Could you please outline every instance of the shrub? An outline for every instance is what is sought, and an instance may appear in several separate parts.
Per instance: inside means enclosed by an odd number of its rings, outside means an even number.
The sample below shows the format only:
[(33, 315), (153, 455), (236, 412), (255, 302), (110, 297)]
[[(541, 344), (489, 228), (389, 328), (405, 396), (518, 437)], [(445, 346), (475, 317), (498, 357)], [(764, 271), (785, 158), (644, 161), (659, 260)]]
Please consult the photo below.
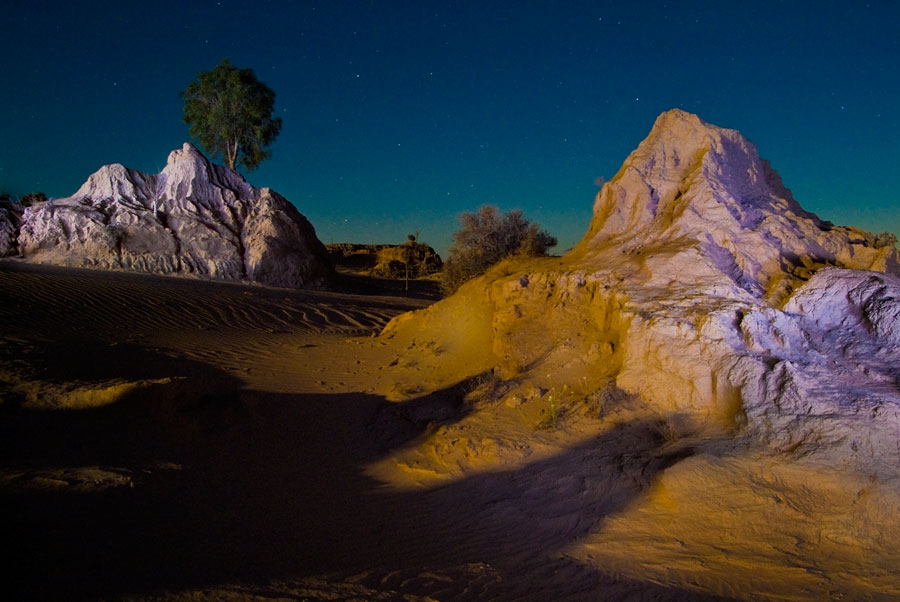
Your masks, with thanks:
[(448, 260), (443, 269), (442, 288), (446, 294), (452, 294), (465, 282), (482, 273), (501, 260), (512, 255), (540, 256), (546, 254), (547, 250), (557, 244), (557, 240), (539, 227), (525, 218), (519, 209), (503, 214), (495, 206), (484, 206), (475, 213), (465, 213), (458, 216), (462, 227), (454, 234)]
[(19, 199), (19, 203), (23, 206), (29, 206), (37, 204), (46, 202), (48, 198), (45, 193), (39, 192), (35, 192), (26, 194)]
[(897, 237), (895, 234), (888, 232), (882, 232), (876, 236), (875, 243), (875, 247), (879, 248), (896, 246), (897, 242)]
[(122, 233), (118, 227), (112, 224), (105, 224), (103, 227), (104, 238), (111, 249), (118, 250), (121, 243)]

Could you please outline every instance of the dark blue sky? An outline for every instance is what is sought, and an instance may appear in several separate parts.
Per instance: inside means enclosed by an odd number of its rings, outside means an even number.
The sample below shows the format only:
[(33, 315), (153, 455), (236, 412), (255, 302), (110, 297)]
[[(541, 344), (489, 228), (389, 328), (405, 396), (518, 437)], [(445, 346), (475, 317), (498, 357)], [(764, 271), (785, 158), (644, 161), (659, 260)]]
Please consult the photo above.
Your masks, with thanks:
[(444, 252), (457, 225), (456, 214), (490, 203), (506, 209), (519, 208), (560, 238), (559, 252), (573, 245), (588, 228), (597, 176), (610, 177), (647, 133), (659, 112), (678, 106), (718, 125), (735, 128), (757, 144), (804, 207), (836, 223), (900, 232), (900, 1), (675, 2), (427, 1), (294, 2), (217, 0), (175, 3), (162, 0), (150, 3), (6, 1), (0, 31), (4, 57), (0, 80), (0, 190), (18, 194), (39, 189), (54, 197), (69, 196), (100, 165), (116, 162), (153, 173), (163, 168), (168, 153), (188, 139), (179, 93), (193, 77), (227, 57), (237, 66), (250, 68), (277, 93), (276, 108), (285, 123), (270, 160), (246, 177), (256, 186), (269, 186), (286, 196), (313, 222), (323, 242), (402, 242), (411, 231)]

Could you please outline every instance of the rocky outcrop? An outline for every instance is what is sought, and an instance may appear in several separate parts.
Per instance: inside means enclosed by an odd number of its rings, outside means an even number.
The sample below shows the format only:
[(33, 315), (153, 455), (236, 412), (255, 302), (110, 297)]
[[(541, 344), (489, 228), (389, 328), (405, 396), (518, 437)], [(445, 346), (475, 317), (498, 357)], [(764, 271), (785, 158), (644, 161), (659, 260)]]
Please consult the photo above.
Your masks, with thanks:
[(400, 245), (386, 245), (339, 243), (326, 245), (326, 249), (332, 262), (336, 267), (380, 277), (393, 278), (404, 278), (407, 274), (407, 266), (409, 266), (409, 278), (419, 278), (440, 272), (442, 268), (442, 260), (432, 247), (421, 243), (410, 241)]
[(691, 425), (695, 431), (741, 437), (779, 453), (817, 456), (837, 466), (894, 472), (900, 435), (900, 287), (897, 249), (856, 228), (833, 226), (801, 208), (774, 171), (738, 132), (714, 126), (678, 109), (660, 116), (651, 132), (597, 196), (591, 227), (582, 241), (564, 258), (507, 262), (463, 286), (457, 294), (425, 310), (397, 318), (384, 330), (384, 339), (397, 339), (401, 355), (393, 368), (401, 382), (406, 364), (426, 373), (456, 366), (432, 386), (440, 390), (472, 376), (491, 373), (505, 384), (493, 388), (514, 408), (524, 399), (538, 395), (554, 408), (590, 402), (605, 412), (622, 399), (638, 399), (668, 422)]
[(668, 285), (677, 272), (679, 282), (705, 284), (724, 281), (739, 296), (746, 292), (755, 298), (763, 297), (778, 303), (798, 284), (825, 265), (900, 273), (895, 246), (880, 246), (875, 236), (856, 228), (835, 226), (802, 209), (767, 161), (760, 159), (755, 146), (735, 130), (719, 128), (679, 109), (661, 114), (648, 137), (630, 154), (617, 174), (597, 195), (590, 229), (573, 254), (588, 264), (608, 263), (615, 254), (631, 255), (631, 264), (647, 266), (646, 284)]
[(19, 252), (28, 260), (69, 266), (128, 270), (164, 274), (190, 274), (230, 280), (241, 280), (285, 287), (317, 286), (326, 282), (332, 271), (325, 251), (311, 224), (285, 198), (268, 188), (253, 188), (235, 171), (213, 164), (189, 143), (171, 153), (162, 172), (153, 176), (115, 164), (105, 166), (92, 175), (74, 195), (27, 208), (18, 237)]
[(0, 199), (0, 257), (11, 255), (17, 252), (17, 235), (22, 223), (22, 214), (24, 209), (20, 204), (7, 199)]

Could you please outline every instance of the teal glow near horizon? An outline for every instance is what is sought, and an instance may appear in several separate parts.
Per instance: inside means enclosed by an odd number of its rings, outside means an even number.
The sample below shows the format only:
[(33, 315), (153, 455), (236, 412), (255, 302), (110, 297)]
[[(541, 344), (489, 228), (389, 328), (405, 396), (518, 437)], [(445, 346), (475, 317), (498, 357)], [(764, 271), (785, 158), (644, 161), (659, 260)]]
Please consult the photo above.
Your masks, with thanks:
[(289, 199), (311, 220), (323, 242), (402, 242), (410, 232), (445, 253), (459, 213), (487, 204), (523, 211), (560, 239), (559, 253), (574, 245), (588, 228), (598, 176), (609, 178), (649, 131), (658, 113), (678, 106), (716, 125), (740, 130), (772, 164), (803, 207), (835, 223), (900, 234), (900, 4), (893, 2), (544, 2), (241, 2), (213, 0), (200, 2), (158, 2), (146, 7), (98, 2), (33, 2), (7, 6), (0, 31), (7, 57), (0, 102), (0, 191), (69, 196), (101, 165), (115, 163), (154, 173), (164, 167), (168, 153), (189, 139), (178, 94), (193, 77), (227, 57), (235, 66), (252, 68), (276, 93), (276, 108), (285, 123), (270, 160), (245, 176), (255, 186), (269, 186)]

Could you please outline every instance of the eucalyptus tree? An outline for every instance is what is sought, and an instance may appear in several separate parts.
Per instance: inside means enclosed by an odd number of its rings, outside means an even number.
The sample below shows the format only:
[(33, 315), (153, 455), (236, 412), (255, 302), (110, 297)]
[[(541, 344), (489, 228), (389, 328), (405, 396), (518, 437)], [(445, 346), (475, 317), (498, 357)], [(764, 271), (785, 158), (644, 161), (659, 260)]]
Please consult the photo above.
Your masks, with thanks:
[(232, 65), (227, 59), (223, 59), (213, 70), (200, 73), (180, 94), (184, 103), (183, 121), (190, 126), (189, 133), (214, 157), (222, 156), (229, 167), (234, 169), (239, 165), (251, 171), (271, 155), (271, 151), (266, 149), (274, 140), (280, 132), (282, 124), (281, 118), (273, 116), (275, 93), (256, 77), (252, 69), (240, 69)]

